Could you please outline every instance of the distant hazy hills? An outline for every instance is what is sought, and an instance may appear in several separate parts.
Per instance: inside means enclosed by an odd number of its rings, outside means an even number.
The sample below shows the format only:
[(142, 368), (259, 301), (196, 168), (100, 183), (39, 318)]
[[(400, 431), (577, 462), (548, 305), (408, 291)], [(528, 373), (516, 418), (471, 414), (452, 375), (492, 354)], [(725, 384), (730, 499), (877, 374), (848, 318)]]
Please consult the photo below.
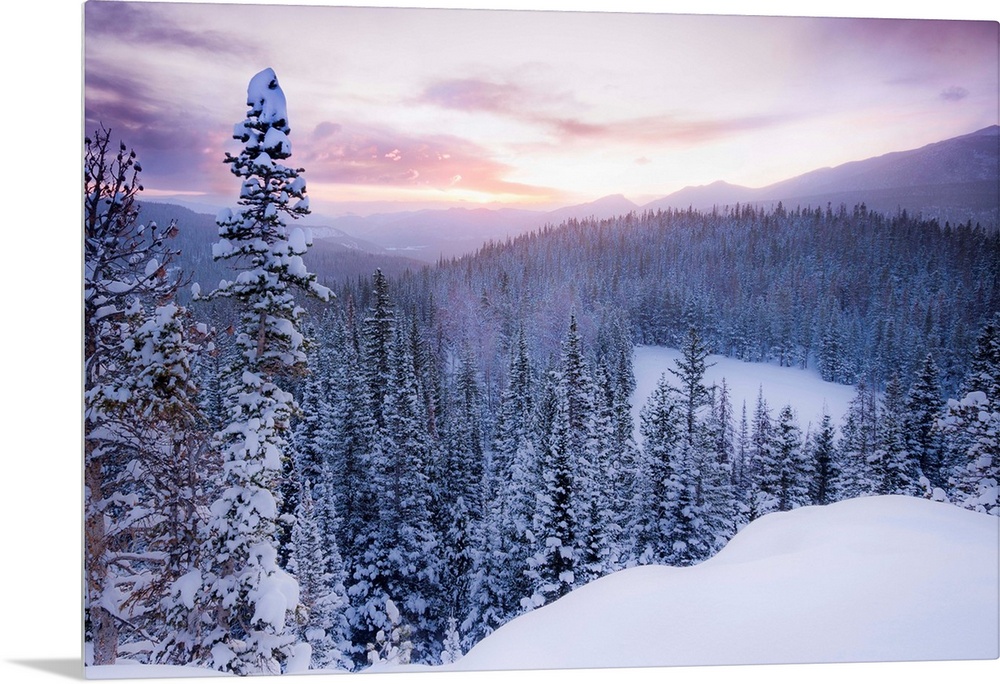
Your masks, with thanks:
[[(761, 188), (748, 188), (719, 181), (705, 186), (688, 187), (640, 207), (621, 195), (611, 195), (592, 202), (546, 212), (513, 209), (455, 208), (340, 217), (332, 219), (310, 218), (302, 223), (311, 226), (315, 240), (311, 261), (336, 269), (332, 277), (370, 273), (377, 264), (390, 273), (474, 251), (486, 241), (506, 239), (546, 225), (557, 225), (569, 219), (605, 219), (624, 214), (670, 208), (707, 210), (748, 203), (769, 207), (781, 202), (787, 208), (866, 204), (868, 208), (892, 215), (900, 210), (953, 223), (971, 221), (995, 228), (1000, 225), (1000, 126), (992, 126), (973, 133), (909, 150), (821, 169)], [(168, 215), (194, 231), (195, 242), (207, 244), (215, 238), (214, 217), (190, 211), (179, 206), (144, 203), (148, 213), (163, 221)]]
[(717, 182), (710, 185), (686, 188), (647, 205), (642, 209), (688, 208), (707, 210), (737, 203), (772, 205), (780, 201), (787, 207), (838, 205), (842, 203), (850, 207), (863, 202), (871, 209), (891, 214), (901, 209), (941, 221), (964, 222), (970, 220), (997, 227), (1000, 216), (1000, 127), (992, 126), (976, 132), (912, 150), (892, 153), (831, 168), (819, 169), (766, 187), (754, 189)]
[(817, 170), (762, 188), (741, 187), (720, 181), (705, 186), (689, 187), (640, 207), (621, 195), (612, 195), (592, 202), (547, 212), (515, 210), (464, 209), (430, 210), (359, 217), (351, 216), (332, 220), (331, 226), (399, 253), (427, 261), (471, 252), (488, 240), (501, 240), (548, 224), (557, 225), (571, 218), (608, 218), (622, 214), (670, 208), (706, 210), (747, 203), (770, 207), (781, 201), (786, 208), (866, 204), (869, 209), (891, 214), (905, 208), (909, 213), (956, 223), (970, 220), (992, 227), (1000, 226), (1000, 126), (993, 127), (919, 148)]

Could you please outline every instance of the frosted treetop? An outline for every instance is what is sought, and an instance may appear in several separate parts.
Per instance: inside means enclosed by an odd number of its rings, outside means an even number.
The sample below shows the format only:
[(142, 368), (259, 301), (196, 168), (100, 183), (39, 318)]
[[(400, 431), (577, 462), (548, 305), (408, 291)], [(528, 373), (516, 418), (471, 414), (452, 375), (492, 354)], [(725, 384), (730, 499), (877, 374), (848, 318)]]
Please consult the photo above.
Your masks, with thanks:
[(255, 75), (250, 81), (248, 87), (247, 104), (249, 108), (248, 117), (257, 117), (260, 122), (282, 130), (286, 133), (289, 132), (286, 103), (284, 94), (278, 83), (276, 75), (272, 68), (266, 68)]

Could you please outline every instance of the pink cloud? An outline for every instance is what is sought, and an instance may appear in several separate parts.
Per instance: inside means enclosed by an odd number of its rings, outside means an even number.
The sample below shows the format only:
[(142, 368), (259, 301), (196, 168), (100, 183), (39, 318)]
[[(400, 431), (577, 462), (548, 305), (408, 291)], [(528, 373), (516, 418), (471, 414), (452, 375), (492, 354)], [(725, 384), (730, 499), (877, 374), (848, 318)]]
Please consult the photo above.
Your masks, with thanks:
[(302, 152), (296, 161), (306, 167), (309, 179), (314, 181), (358, 185), (372, 185), (444, 189), (459, 187), (486, 193), (511, 193), (536, 197), (552, 195), (552, 189), (510, 182), (504, 179), (513, 171), (510, 166), (495, 161), (488, 150), (470, 141), (448, 135), (417, 137), (369, 124), (328, 122), (317, 127), (308, 140), (296, 147)]

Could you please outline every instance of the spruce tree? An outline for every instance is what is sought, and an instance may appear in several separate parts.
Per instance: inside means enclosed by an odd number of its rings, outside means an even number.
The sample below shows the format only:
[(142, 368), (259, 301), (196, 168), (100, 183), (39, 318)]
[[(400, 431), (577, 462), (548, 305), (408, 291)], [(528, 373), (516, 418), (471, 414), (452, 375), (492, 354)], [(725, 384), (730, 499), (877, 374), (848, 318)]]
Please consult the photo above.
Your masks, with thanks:
[(751, 445), (750, 423), (748, 419), (746, 400), (742, 404), (739, 424), (734, 435), (734, 443), (732, 477), (732, 483), (734, 502), (734, 520), (735, 532), (741, 529), (750, 521), (750, 470), (749, 466)]
[(932, 354), (927, 354), (918, 371), (905, 402), (907, 446), (910, 451), (919, 462), (921, 474), (926, 478), (927, 486), (932, 489), (945, 487), (947, 479), (947, 464), (942, 461), (944, 456), (940, 432), (937, 423), (945, 405), (940, 384), (940, 373)]
[(810, 494), (813, 505), (824, 505), (835, 502), (839, 498), (836, 485), (840, 478), (839, 471), (839, 459), (835, 451), (835, 441), (836, 431), (829, 414), (824, 412), (819, 429), (811, 438), (809, 447), (810, 457), (812, 461), (813, 476), (810, 488)]
[(597, 415), (593, 383), (584, 354), (575, 316), (571, 316), (569, 330), (563, 343), (559, 366), (549, 377), (549, 399), (541, 408), (552, 411), (543, 422), (544, 435), (540, 457), (542, 483), (535, 519), (536, 550), (529, 573), (535, 585), (530, 604), (535, 607), (565, 595), (573, 588), (596, 577), (607, 548), (600, 529), (600, 512), (603, 501), (599, 483), (603, 481), (595, 421)]
[(566, 424), (557, 428), (564, 431), (570, 467), (575, 481), (572, 506), (576, 513), (578, 561), (574, 572), (575, 584), (581, 585), (604, 574), (608, 570), (614, 532), (608, 518), (608, 454), (602, 438), (607, 436), (600, 422), (602, 412), (599, 395), (584, 350), (575, 315), (571, 315), (569, 330), (565, 339), (560, 364), (561, 393), (566, 399)]
[(775, 442), (773, 419), (770, 414), (770, 409), (763, 395), (762, 386), (759, 390), (751, 426), (749, 455), (745, 466), (745, 477), (747, 490), (748, 521), (752, 521), (766, 514), (774, 511), (775, 500), (763, 489), (762, 482), (766, 476), (765, 468), (774, 462)]
[(877, 441), (878, 419), (878, 405), (875, 392), (868, 382), (863, 379), (857, 383), (855, 395), (850, 402), (837, 446), (837, 452), (840, 458), (839, 469), (839, 476), (835, 483), (840, 498), (853, 498), (878, 494), (879, 478), (873, 466)]
[(906, 417), (903, 389), (897, 374), (893, 374), (886, 386), (881, 398), (881, 407), (877, 435), (877, 442), (873, 460), (878, 494), (917, 495), (921, 494), (920, 481), (921, 474), (919, 461), (910, 451), (908, 447)]
[(494, 440), (492, 477), (486, 515), (494, 522), (486, 529), (493, 529), (500, 546), (488, 545), (484, 563), (496, 569), (503, 587), (503, 601), (498, 608), (502, 614), (511, 617), (521, 611), (521, 599), (530, 596), (532, 592), (527, 573), (529, 559), (533, 556), (535, 543), (534, 526), (537, 495), (541, 488), (542, 476), (539, 461), (536, 416), (536, 379), (528, 353), (523, 327), (519, 332), (511, 354), (507, 387), (501, 396)]
[(404, 639), (408, 646), (402, 651), (419, 662), (434, 662), (440, 652), (438, 634), (440, 618), (429, 609), (438, 593), (438, 568), (434, 559), (437, 542), (431, 520), (430, 443), (424, 404), (421, 399), (406, 327), (396, 323), (388, 362), (390, 374), (384, 395), (382, 414), (384, 425), (377, 429), (366, 477), (376, 517), (363, 533), (351, 588), (353, 643), (366, 646), (368, 659), (392, 643), (379, 640), (379, 633)]
[(953, 500), (963, 507), (994, 515), (1000, 515), (1000, 318), (987, 324), (978, 336), (969, 374), (963, 384), (963, 398), (949, 400), (946, 412), (939, 425), (954, 462), (949, 483)]
[(774, 449), (770, 453), (768, 458), (760, 463), (760, 489), (769, 499), (768, 510), (787, 511), (809, 503), (809, 485), (813, 473), (811, 465), (805, 458), (800, 431), (793, 411), (790, 405), (785, 405), (781, 411), (775, 425), (774, 440)]
[(600, 446), (605, 451), (607, 501), (605, 514), (609, 540), (612, 545), (610, 559), (614, 568), (621, 562), (628, 562), (627, 557), (634, 547), (634, 526), (632, 518), (634, 510), (635, 477), (639, 454), (635, 439), (635, 428), (631, 403), (636, 384), (632, 362), (633, 346), (623, 321), (616, 318), (602, 330), (601, 344), (595, 376), (595, 382), (602, 412), (598, 418)]
[(438, 536), (441, 571), (440, 581), (447, 589), (443, 608), (444, 614), (455, 617), (464, 623), (470, 613), (474, 566), (482, 543), (481, 534), (495, 534), (481, 529), (485, 473), (480, 393), (477, 368), (470, 349), (467, 345), (462, 351), (448, 408), (441, 467), (435, 482), (436, 504), (440, 521)]
[(297, 578), (300, 591), (300, 607), (297, 617), (299, 639), (310, 646), (310, 665), (317, 669), (346, 669), (350, 667), (349, 657), (346, 652), (346, 623), (344, 619), (344, 610), (347, 601), (343, 580), (342, 560), (336, 545), (323, 528), (326, 517), (337, 517), (330, 500), (316, 500), (316, 495), (323, 496), (322, 484), (317, 492), (313, 492), (312, 483), (309, 479), (303, 481), (291, 536), (288, 571)]
[(640, 564), (669, 562), (671, 551), (669, 543), (672, 521), (677, 503), (677, 478), (678, 460), (682, 452), (679, 446), (683, 432), (683, 410), (675, 391), (663, 375), (640, 413), (640, 430), (642, 439), (640, 465), (636, 476), (637, 489), (635, 518), (637, 522), (635, 557)]
[(326, 300), (332, 293), (318, 284), (301, 259), (311, 241), (304, 230), (286, 226), (285, 218), (297, 218), (308, 213), (305, 182), (298, 170), (280, 163), (291, 155), (285, 98), (272, 69), (265, 69), (251, 79), (247, 91), (248, 117), (235, 127), (233, 137), (245, 145), (239, 154), (225, 156), (233, 174), (241, 178), (240, 211), (223, 210), (217, 217), (220, 240), (212, 247), (215, 260), (229, 260), (239, 272), (235, 280), (222, 282), (208, 297), (230, 299), (240, 307), (235, 341), (240, 353), (228, 373), (227, 405), (230, 423), (216, 436), (225, 461), (224, 488), (212, 507), (206, 549), (213, 561), (206, 580), (204, 603), (212, 606), (215, 629), (206, 637), (207, 660), (214, 668), (239, 674), (280, 672), (291, 656), (296, 637), (288, 622), (299, 601), (296, 581), (279, 567), (275, 542), (283, 462), (287, 457), (290, 422), (296, 408), (293, 396), (278, 384), (290, 375), (301, 374), (306, 366), (305, 338), (300, 329), (301, 307), (296, 303), (293, 287)]
[(684, 410), (684, 438), (689, 448), (694, 439), (699, 408), (710, 403), (710, 392), (704, 381), (705, 372), (711, 364), (707, 364), (708, 349), (703, 343), (698, 333), (694, 328), (690, 328), (681, 350), (681, 358), (675, 362), (677, 368), (669, 370), (679, 380), (679, 394)]

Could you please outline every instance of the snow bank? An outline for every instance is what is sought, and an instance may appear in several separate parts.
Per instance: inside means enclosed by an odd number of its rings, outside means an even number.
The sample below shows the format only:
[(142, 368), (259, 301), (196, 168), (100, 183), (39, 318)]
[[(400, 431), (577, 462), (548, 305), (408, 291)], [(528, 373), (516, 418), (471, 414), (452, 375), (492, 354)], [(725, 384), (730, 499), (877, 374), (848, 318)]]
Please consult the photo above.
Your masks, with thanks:
[(515, 619), (478, 644), (448, 670), (580, 668), (650, 666), (986, 659), (998, 658), (998, 534), (1000, 519), (939, 503), (907, 497), (871, 497), (765, 516), (744, 529), (715, 557), (698, 566), (683, 568), (649, 566), (621, 571), (580, 588), (555, 603)]

